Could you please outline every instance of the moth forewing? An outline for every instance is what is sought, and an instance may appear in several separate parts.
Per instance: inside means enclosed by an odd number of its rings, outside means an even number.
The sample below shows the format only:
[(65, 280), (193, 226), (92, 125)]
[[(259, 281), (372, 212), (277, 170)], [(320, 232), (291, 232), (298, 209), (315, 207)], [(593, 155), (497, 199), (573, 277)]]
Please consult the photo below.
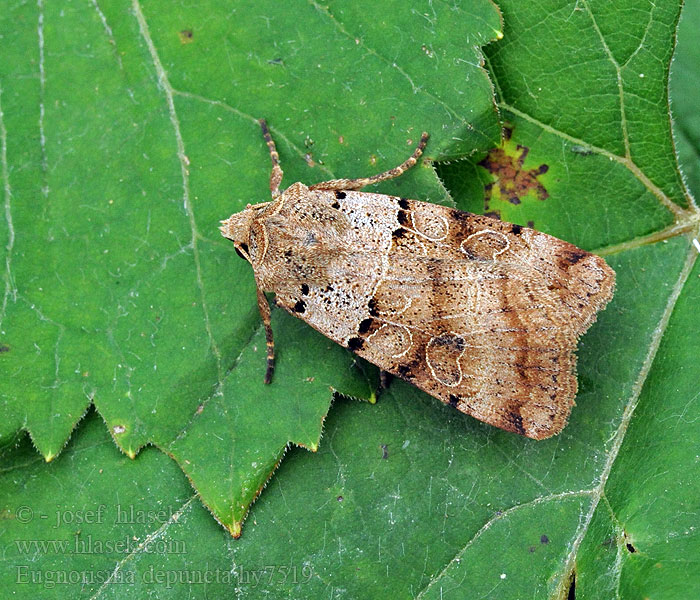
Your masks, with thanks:
[[(223, 223), (222, 233), (249, 254), (259, 289), (259, 302), (263, 291), (275, 292), (277, 303), (330, 338), (382, 368), (460, 410), (492, 425), (539, 440), (556, 434), (565, 426), (576, 392), (575, 349), (578, 339), (613, 295), (615, 275), (602, 259), (556, 238), (525, 227), (416, 200), (356, 191), (361, 184), (399, 175), (420, 156), (421, 146), (411, 158), (394, 170), (363, 180), (337, 180), (308, 187), (296, 182), (264, 208), (249, 207)], [(271, 374), (272, 334), (269, 324), (269, 306), (260, 307), (268, 333)]]

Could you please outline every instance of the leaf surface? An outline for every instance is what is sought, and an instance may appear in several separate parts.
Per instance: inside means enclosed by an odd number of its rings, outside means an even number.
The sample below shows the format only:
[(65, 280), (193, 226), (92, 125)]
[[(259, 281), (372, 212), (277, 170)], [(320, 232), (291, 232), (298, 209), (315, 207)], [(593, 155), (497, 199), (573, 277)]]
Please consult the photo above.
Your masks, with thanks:
[[(539, 598), (688, 598), (700, 593), (697, 575), (697, 384), (698, 212), (676, 165), (666, 89), (680, 6), (676, 3), (503, 3), (503, 26), (489, 3), (378, 8), (360, 3), (237, 6), (226, 13), (217, 5), (161, 10), (160, 3), (17, 5), (0, 22), (8, 61), (0, 61), (0, 123), (6, 227), (2, 230), (6, 286), (0, 327), (2, 348), (0, 471), (0, 577), (18, 597), (183, 597), (256, 597)], [(423, 128), (432, 133), (428, 154), (433, 159), (467, 159), (423, 168), (378, 190), (428, 198), (536, 227), (604, 255), (619, 277), (615, 298), (580, 342), (578, 403), (563, 434), (536, 443), (486, 426), (395, 380), (374, 406), (339, 397), (326, 417), (333, 390), (369, 398), (375, 374), (297, 320), (273, 310), (279, 362), (275, 382), (263, 388), (264, 346), (249, 269), (217, 235), (218, 220), (250, 203), (267, 199), (268, 157), (254, 122), (263, 115), (271, 122), (289, 182), (362, 175), (400, 163)], [(697, 8), (687, 5), (674, 72), (676, 131), (691, 186), (698, 153), (693, 107)], [(507, 135), (500, 144), (489, 79), (478, 69), (479, 47), (503, 30), (504, 38), (486, 47), (487, 65)], [(19, 430), (25, 428), (45, 458), (55, 457), (91, 400), (95, 405), (59, 457), (46, 465)], [(479, 164), (487, 155), (515, 168), (517, 179)], [(106, 438), (103, 421), (120, 448), (133, 456), (145, 443), (155, 444), (130, 461)], [(280, 464), (250, 513), (241, 538), (234, 541), (250, 504)], [(229, 530), (217, 527), (205, 507)]]

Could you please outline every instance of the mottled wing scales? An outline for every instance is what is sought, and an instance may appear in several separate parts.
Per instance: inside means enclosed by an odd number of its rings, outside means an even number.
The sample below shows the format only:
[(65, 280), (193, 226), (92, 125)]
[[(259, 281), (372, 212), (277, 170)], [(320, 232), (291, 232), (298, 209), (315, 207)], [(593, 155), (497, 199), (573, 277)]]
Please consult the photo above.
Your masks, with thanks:
[(344, 224), (343, 248), (323, 263), (324, 279), (302, 285), (297, 281), (276, 290), (280, 304), (324, 333), (385, 370), (407, 380), (446, 403), (485, 422), (539, 440), (558, 433), (566, 423), (576, 393), (575, 348), (578, 339), (613, 295), (614, 272), (599, 258), (558, 239), (524, 227), (423, 202), (382, 195), (347, 191), (305, 190), (317, 202), (342, 213), (339, 217)]

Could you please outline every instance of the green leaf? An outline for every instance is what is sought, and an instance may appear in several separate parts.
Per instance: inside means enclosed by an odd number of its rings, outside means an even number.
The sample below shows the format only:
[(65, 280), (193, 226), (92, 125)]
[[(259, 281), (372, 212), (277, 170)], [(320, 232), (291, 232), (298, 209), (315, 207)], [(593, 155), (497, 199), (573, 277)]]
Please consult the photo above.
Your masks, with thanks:
[[(485, 0), (464, 8), (443, 6), (426, 12), (400, 11), (389, 21), (380, 7), (330, 9), (318, 4), (281, 6), (273, 2), (163, 10), (157, 3), (136, 2), (116, 3), (14, 5), (3, 17), (0, 32), (8, 42), (8, 59), (0, 67), (5, 203), (5, 285), (0, 323), (4, 377), (0, 381), (0, 441), (24, 428), (46, 460), (54, 459), (92, 402), (120, 448), (133, 458), (145, 444), (155, 444), (176, 459), (218, 519), (236, 535), (249, 506), (292, 441), (315, 449), (334, 390), (354, 396), (372, 397), (370, 379), (347, 352), (329, 346), (308, 328), (283, 324), (277, 332), (279, 340), (315, 349), (307, 355), (278, 347), (278, 380), (286, 373), (308, 372), (307, 376), (264, 388), (253, 274), (218, 232), (218, 221), (252, 202), (268, 199), (270, 160), (256, 119), (266, 116), (277, 141), (288, 183), (365, 175), (395, 166), (410, 154), (424, 128), (432, 132), (432, 156), (460, 155), (495, 145), (500, 131), (487, 74), (480, 66), (480, 46), (500, 35), (497, 10)], [(451, 202), (431, 167), (424, 166), (378, 189)], [(209, 446), (214, 430), (227, 430), (213, 453)], [(273, 418), (285, 425), (272, 436), (268, 423)], [(245, 412), (248, 419), (237, 419), (244, 402), (256, 405)]]
[(675, 121), (674, 133), (680, 162), (689, 188), (697, 199), (700, 192), (700, 161), (698, 161), (700, 144), (700, 116), (695, 99), (696, 92), (700, 85), (700, 72), (697, 67), (700, 62), (700, 46), (696, 41), (697, 25), (700, 20), (700, 5), (689, 2), (684, 7), (678, 30), (678, 48), (672, 64), (672, 76), (670, 86), (673, 114)]
[[(5, 61), (0, 61), (0, 128), (5, 206), (5, 293), (0, 322), (2, 418), (0, 445), (0, 582), (17, 597), (230, 597), (264, 597), (441, 598), (690, 598), (700, 593), (696, 572), (698, 483), (697, 308), (700, 292), (697, 207), (683, 185), (674, 157), (666, 88), (680, 4), (601, 3), (588, 1), (568, 4), (501, 2), (503, 28), (489, 3), (411, 7), (353, 3), (159, 9), (159, 4), (14, 5), (0, 20)], [(603, 254), (619, 276), (615, 297), (579, 346), (579, 394), (568, 427), (554, 439), (536, 443), (482, 424), (395, 380), (376, 405), (338, 398), (323, 423), (333, 389), (367, 397), (373, 377), (344, 352), (280, 311), (273, 311), (279, 366), (273, 386), (263, 388), (264, 346), (250, 271), (217, 236), (218, 219), (267, 196), (268, 158), (253, 120), (261, 115), (271, 121), (289, 183), (366, 174), (400, 162), (421, 129), (431, 131), (430, 158), (468, 158), (437, 168), (455, 203), (473, 211), (499, 211), (504, 219), (527, 223)], [(450, 202), (429, 167), (380, 188)], [(479, 47), (502, 31), (505, 38), (486, 47), (487, 63), (509, 138), (498, 143), (488, 81), (477, 68)], [(674, 103), (679, 131), (693, 131), (695, 87), (680, 84)], [(319, 451), (291, 447), (249, 515), (239, 541), (214, 523), (205, 505), (233, 534), (290, 441)], [(46, 465), (18, 430), (24, 427), (46, 458), (55, 456), (92, 398), (99, 414), (89, 414), (59, 457)], [(683, 79), (698, 75), (692, 48), (678, 48)], [(119, 447), (133, 456), (144, 443), (155, 443), (132, 461), (120, 454), (104, 432), (103, 419)], [(697, 139), (682, 134), (697, 158)], [(204, 502), (192, 495), (183, 470)], [(699, 164), (687, 153), (686, 171)]]

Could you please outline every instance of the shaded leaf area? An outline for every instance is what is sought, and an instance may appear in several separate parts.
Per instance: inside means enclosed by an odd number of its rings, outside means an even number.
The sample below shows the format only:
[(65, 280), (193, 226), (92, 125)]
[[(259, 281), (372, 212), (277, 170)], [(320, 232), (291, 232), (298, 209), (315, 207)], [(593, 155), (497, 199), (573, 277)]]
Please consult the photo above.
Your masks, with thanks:
[[(150, 575), (136, 572), (132, 565), (134, 556), (158, 557), (162, 573), (165, 556), (170, 569), (198, 562), (188, 537), (194, 530), (224, 542), (231, 537), (215, 523), (202, 507), (175, 463), (157, 449), (147, 449), (137, 462), (120, 453), (105, 432), (100, 417), (91, 411), (59, 459), (47, 465), (25, 437), (16, 449), (3, 451), (2, 485), (0, 489), (0, 530), (2, 534), (2, 558), (0, 570), (0, 583), (5, 591), (17, 597), (74, 598), (104, 597), (109, 585), (123, 597), (133, 597), (134, 582)], [(47, 478), (54, 482), (53, 486), (46, 485)], [(162, 584), (164, 598), (168, 589)]]
[[(270, 122), (287, 175), (285, 183), (371, 174), (397, 165), (411, 153), (423, 129), (431, 131), (431, 156), (459, 155), (492, 147), (501, 136), (490, 83), (480, 64), (480, 46), (501, 35), (499, 13), (489, 1), (405, 11), (402, 3), (392, 5), (253, 2), (228, 7), (215, 3), (163, 8), (162, 2), (41, 3), (12, 5), (0, 18), (4, 57), (0, 64), (0, 129), (5, 216), (0, 234), (4, 284), (0, 318), (0, 359), (5, 377), (0, 378), (0, 443), (8, 445), (23, 428), (47, 461), (57, 456), (81, 416), (93, 402), (118, 446), (132, 458), (147, 442), (172, 451), (219, 519), (234, 530), (290, 440), (314, 447), (332, 397), (330, 378), (312, 392), (302, 379), (284, 392), (306, 406), (280, 402), (274, 420), (287, 424), (285, 440), (271, 435), (268, 447), (243, 447), (266, 437), (272, 415), (265, 413), (227, 433), (236, 440), (236, 458), (226, 446), (207, 454), (203, 440), (211, 440), (200, 425), (253, 398), (275, 397), (276, 391), (264, 389), (259, 375), (242, 385), (235, 366), (260, 357), (253, 274), (220, 236), (217, 223), (250, 202), (268, 200), (270, 160), (256, 121), (263, 116)], [(342, 371), (354, 359), (335, 349), (317, 358), (317, 373), (335, 372), (339, 392), (369, 397), (370, 379), (359, 370)], [(377, 189), (451, 202), (429, 165)], [(323, 350), (314, 332), (283, 324), (280, 339), (295, 331), (300, 346)], [(307, 356), (280, 351), (280, 371), (302, 372)]]

